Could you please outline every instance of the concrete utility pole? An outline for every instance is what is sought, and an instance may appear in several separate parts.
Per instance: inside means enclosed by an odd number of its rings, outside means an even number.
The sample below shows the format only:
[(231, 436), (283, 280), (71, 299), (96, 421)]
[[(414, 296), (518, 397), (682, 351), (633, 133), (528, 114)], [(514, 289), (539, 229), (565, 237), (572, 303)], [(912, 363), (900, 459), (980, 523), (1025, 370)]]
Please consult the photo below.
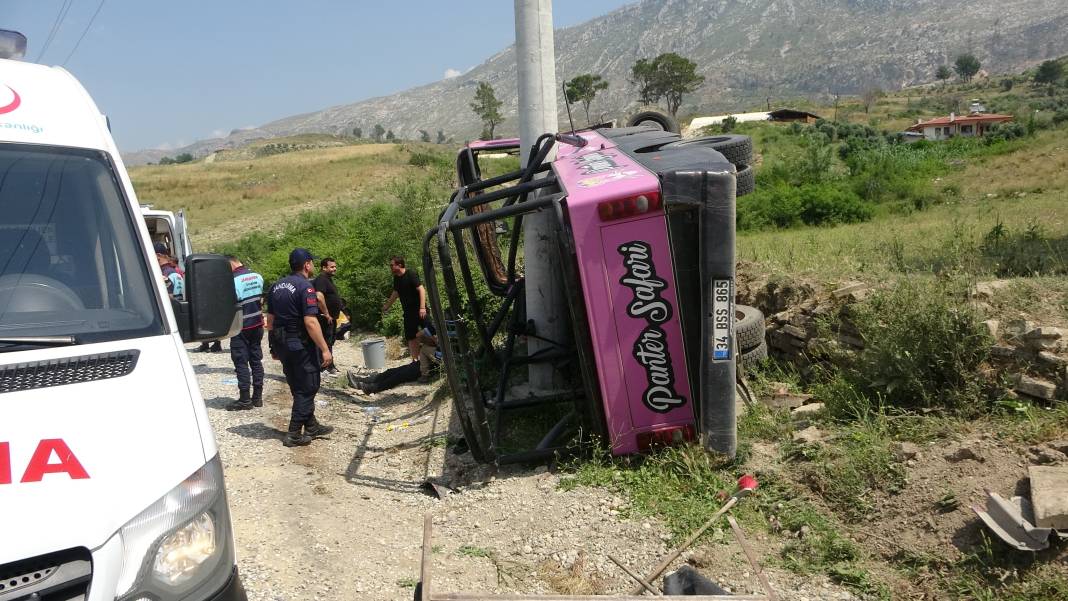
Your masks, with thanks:
[[(555, 57), (551, 0), (514, 0), (518, 89), (518, 106), (522, 165), (526, 162), (531, 146), (541, 134), (558, 132)], [(563, 292), (556, 278), (559, 271), (552, 238), (552, 212), (542, 211), (524, 217), (524, 264), (526, 284), (525, 298), (528, 319), (534, 322), (538, 336), (553, 340), (566, 341), (567, 335)], [(544, 363), (529, 367), (530, 386), (533, 391), (550, 391), (558, 388), (552, 368)], [(548, 346), (532, 338), (528, 343), (528, 353), (533, 353)]]

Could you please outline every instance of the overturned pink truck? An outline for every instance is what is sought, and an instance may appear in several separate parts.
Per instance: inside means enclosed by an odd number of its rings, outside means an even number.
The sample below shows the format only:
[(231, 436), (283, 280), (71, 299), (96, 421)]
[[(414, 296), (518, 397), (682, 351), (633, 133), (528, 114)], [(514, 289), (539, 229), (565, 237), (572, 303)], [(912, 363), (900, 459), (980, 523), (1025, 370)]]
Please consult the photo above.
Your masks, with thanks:
[[(457, 156), (459, 186), (424, 241), (424, 266), (433, 315), (442, 335), (445, 370), (467, 446), (478, 461), (499, 463), (541, 461), (596, 439), (618, 455), (644, 451), (656, 446), (698, 440), (709, 449), (732, 456), (736, 449), (735, 382), (739, 353), (767, 352), (762, 340), (754, 352), (740, 347), (736, 330), (735, 281), (735, 196), (753, 189), (751, 142), (741, 135), (681, 140), (678, 135), (648, 127), (594, 129), (540, 137), (531, 150), (527, 164), (512, 172), (484, 179), (481, 172), (487, 157), (519, 149), (517, 139), (469, 143)], [(523, 218), (538, 210), (551, 213), (560, 268), (556, 275), (566, 298), (569, 336), (564, 340), (547, 340), (526, 317), (521, 235)], [(564, 385), (552, 393), (533, 393), (524, 384), (531, 363), (547, 364)], [(540, 351), (530, 350), (532, 339), (542, 340)], [(545, 160), (555, 147), (556, 159)]]

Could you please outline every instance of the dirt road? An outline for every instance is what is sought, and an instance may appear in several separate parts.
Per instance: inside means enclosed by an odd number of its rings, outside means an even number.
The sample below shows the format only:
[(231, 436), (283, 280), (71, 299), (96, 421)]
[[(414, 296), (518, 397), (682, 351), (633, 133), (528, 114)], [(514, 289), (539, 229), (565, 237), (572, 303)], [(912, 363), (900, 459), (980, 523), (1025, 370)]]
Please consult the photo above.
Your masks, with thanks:
[[(668, 551), (665, 530), (654, 520), (626, 520), (626, 501), (600, 489), (560, 490), (559, 476), (543, 468), (492, 469), (472, 464), (468, 454), (445, 457), (450, 411), (447, 394), (436, 385), (407, 385), (378, 395), (358, 396), (345, 389), (344, 378), (326, 379), (315, 410), (320, 420), (338, 428), (330, 437), (303, 448), (284, 448), (280, 441), (288, 422), (290, 399), (277, 362), (267, 360), (268, 380), (264, 408), (232, 413), (223, 409), (237, 391), (229, 353), (190, 353), (220, 446), (237, 539), (239, 566), (250, 600), (410, 600), (419, 575), (423, 514), (431, 511), (434, 517), (433, 566), (436, 591), (459, 591), (606, 593), (628, 589), (632, 584), (606, 557), (610, 553), (642, 573)], [(740, 552), (725, 545), (710, 545), (718, 561), (704, 572), (737, 592), (756, 591)], [(789, 600), (849, 599), (850, 593), (818, 580), (805, 580), (771, 569), (771, 581)], [(440, 501), (419, 488), (428, 477), (452, 485), (457, 490)], [(342, 369), (360, 364), (355, 345), (341, 341), (335, 353)]]

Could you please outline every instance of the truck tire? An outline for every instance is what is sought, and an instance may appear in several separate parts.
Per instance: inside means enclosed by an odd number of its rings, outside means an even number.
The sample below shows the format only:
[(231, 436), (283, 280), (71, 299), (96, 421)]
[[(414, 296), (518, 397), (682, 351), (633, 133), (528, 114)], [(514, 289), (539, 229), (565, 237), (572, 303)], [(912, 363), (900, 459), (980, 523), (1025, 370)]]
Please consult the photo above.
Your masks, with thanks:
[(765, 361), (768, 357), (768, 350), (766, 342), (762, 342), (759, 346), (747, 352), (739, 354), (737, 360), (737, 371), (743, 374), (751, 373), (754, 369)]
[(749, 165), (737, 165), (736, 182), (736, 197), (740, 197), (747, 194), (752, 193), (755, 189), (755, 174), (753, 168)]
[(719, 135), (715, 136), (708, 136), (675, 142), (670, 145), (674, 147), (687, 146), (707, 146), (719, 152), (731, 163), (737, 166), (746, 165), (751, 165), (753, 161), (753, 147), (751, 137), (742, 135)]
[(735, 305), (735, 335), (737, 339), (740, 354), (744, 354), (756, 348), (765, 343), (765, 327), (764, 316), (760, 310), (746, 305)]
[(678, 134), (680, 129), (678, 122), (674, 117), (664, 112), (653, 109), (648, 109), (637, 113), (631, 117), (626, 122), (627, 126), (650, 125), (658, 127), (662, 130)]

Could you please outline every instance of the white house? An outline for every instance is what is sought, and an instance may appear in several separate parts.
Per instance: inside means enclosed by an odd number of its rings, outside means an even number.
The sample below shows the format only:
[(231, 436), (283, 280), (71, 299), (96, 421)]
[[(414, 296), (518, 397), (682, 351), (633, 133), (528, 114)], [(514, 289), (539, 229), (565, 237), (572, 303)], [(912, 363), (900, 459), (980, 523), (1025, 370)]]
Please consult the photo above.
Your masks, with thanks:
[(921, 121), (909, 127), (908, 131), (921, 132), (926, 140), (945, 140), (956, 136), (969, 137), (984, 135), (991, 125), (999, 123), (1010, 122), (1014, 120), (1013, 115), (1007, 115), (988, 113), (975, 113), (964, 116), (958, 116), (952, 113), (947, 117), (940, 117), (925, 122)]

